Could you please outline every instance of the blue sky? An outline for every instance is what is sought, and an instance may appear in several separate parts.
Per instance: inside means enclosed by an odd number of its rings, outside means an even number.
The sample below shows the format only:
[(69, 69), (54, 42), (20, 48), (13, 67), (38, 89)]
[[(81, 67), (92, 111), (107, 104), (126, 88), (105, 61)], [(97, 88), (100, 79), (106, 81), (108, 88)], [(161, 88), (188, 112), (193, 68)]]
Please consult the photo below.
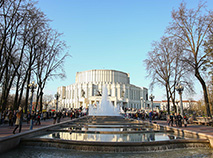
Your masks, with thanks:
[[(130, 73), (130, 82), (137, 86), (149, 88), (150, 81), (146, 77), (146, 73), (145, 66), (143, 62), (148, 52), (151, 51), (151, 43), (160, 39), (164, 34), (166, 28), (171, 20), (171, 12), (173, 8), (176, 9), (182, 1), (178, 0), (39, 0), (38, 5), (37, 6), (53, 21), (50, 23), (51, 27), (64, 34), (62, 39), (65, 40), (69, 47), (69, 52), (72, 57), (66, 60), (65, 67), (67, 78), (63, 80), (57, 79), (48, 83), (45, 90), (45, 93), (55, 94), (58, 86), (66, 86), (75, 83), (75, 78), (76, 72), (84, 71), (92, 69), (112, 69)], [(162, 87), (156, 87), (152, 93), (156, 96), (156, 100), (160, 100), (165, 99), (165, 94)], [(197, 0), (186, 0), (187, 6), (191, 8), (196, 7), (199, 1)], [(201, 96), (201, 86), (196, 84), (197, 95), (193, 97)], [(209, 0), (207, 2), (208, 9), (213, 9), (213, 1)], [(186, 100), (189, 97), (185, 96)]]

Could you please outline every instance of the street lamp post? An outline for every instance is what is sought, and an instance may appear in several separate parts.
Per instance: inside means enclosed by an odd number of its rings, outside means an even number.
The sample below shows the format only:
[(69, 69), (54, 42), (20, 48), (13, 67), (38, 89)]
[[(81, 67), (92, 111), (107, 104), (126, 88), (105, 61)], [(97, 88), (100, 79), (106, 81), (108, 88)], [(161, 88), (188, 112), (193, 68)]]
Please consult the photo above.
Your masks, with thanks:
[[(30, 115), (32, 115), (32, 110), (33, 97), (34, 89), (38, 88), (37, 87), (37, 84), (34, 83), (34, 80), (32, 83), (28, 85), (29, 89), (31, 89), (31, 94), (32, 92), (31, 96), (30, 107), (29, 106)], [(33, 128), (33, 118), (30, 118), (30, 130), (34, 129)], [(33, 117), (34, 116), (32, 116), (32, 117)]]
[(143, 103), (144, 111), (146, 108), (146, 100), (144, 98)]
[(175, 101), (176, 105), (176, 108), (177, 112), (176, 110), (177, 114), (179, 113), (179, 109), (178, 105), (179, 101), (177, 100)]
[(64, 101), (64, 109), (66, 108), (65, 105), (66, 107), (65, 100), (66, 102), (66, 97), (65, 96), (63, 97)]
[(183, 112), (183, 108), (182, 97), (182, 93), (184, 89), (183, 85), (182, 85), (179, 83), (175, 88), (178, 92), (180, 96), (180, 110), (182, 118), (184, 114)]
[(56, 113), (58, 110), (58, 100), (60, 96), (61, 95), (57, 92), (55, 95), (56, 101)]
[(153, 99), (156, 97), (151, 94), (149, 98), (150, 98), (151, 102), (152, 114), (153, 112)]
[[(139, 98), (141, 99), (141, 110), (143, 107), (143, 97)], [(143, 108), (143, 110), (144, 110), (144, 109)]]
[(34, 83), (34, 80), (32, 83), (28, 85), (29, 89), (31, 89), (31, 100), (29, 110), (31, 114), (32, 109), (33, 97), (34, 89), (38, 88), (37, 87), (37, 84)]

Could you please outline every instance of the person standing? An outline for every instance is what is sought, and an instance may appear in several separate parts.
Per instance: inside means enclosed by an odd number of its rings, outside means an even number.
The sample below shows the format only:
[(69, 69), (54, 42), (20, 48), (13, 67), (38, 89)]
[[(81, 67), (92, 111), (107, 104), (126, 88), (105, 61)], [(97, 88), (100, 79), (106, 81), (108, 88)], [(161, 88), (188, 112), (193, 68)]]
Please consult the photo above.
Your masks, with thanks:
[(177, 112), (176, 114), (175, 112), (174, 119), (176, 127), (178, 126), (178, 125)]
[(39, 111), (36, 115), (36, 126), (38, 124), (39, 125), (42, 123), (40, 122), (41, 116), (41, 112)]
[(149, 121), (151, 124), (152, 120), (152, 111), (150, 111), (149, 114)]
[(0, 126), (2, 123), (2, 112), (0, 110)]
[(9, 119), (9, 126), (13, 126), (13, 113), (10, 109), (8, 117)]
[(19, 107), (19, 111), (16, 115), (16, 119), (15, 126), (16, 126), (14, 130), (13, 129), (13, 134), (15, 134), (15, 132), (17, 129), (18, 127), (19, 129), (19, 134), (21, 131), (23, 116), (21, 107)]
[(177, 116), (178, 123), (178, 127), (182, 127), (182, 117), (179, 113)]
[(57, 123), (56, 122), (57, 116), (56, 112), (54, 112), (53, 117), (53, 124)]
[(73, 116), (72, 117), (72, 112), (71, 110), (70, 115), (71, 121)]
[(27, 124), (31, 123), (30, 122), (30, 119), (31, 115), (29, 111), (28, 110), (27, 117)]
[(170, 117), (170, 125), (173, 126), (173, 124), (174, 114), (171, 114)]
[(185, 128), (186, 126), (187, 128), (187, 123), (188, 119), (187, 116), (184, 116), (184, 120), (183, 120)]
[(60, 120), (62, 115), (60, 111), (57, 113), (57, 123), (60, 123)]
[(45, 121), (47, 117), (47, 112), (44, 112), (43, 115), (43, 120)]
[(30, 130), (34, 129), (33, 128), (34, 121), (36, 116), (35, 117), (35, 113), (36, 112), (32, 111), (30, 117)]

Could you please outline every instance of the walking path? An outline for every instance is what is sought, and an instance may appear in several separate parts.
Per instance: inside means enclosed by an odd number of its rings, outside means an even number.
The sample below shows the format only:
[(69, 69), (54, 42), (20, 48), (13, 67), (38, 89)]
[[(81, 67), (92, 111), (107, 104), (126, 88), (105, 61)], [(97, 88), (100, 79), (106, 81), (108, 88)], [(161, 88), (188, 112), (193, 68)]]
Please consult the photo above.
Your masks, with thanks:
[[(175, 128), (183, 129), (200, 133), (208, 134), (213, 136), (213, 127), (209, 126), (201, 125), (192, 124), (188, 124), (187, 127), (178, 127), (172, 126)], [(3, 124), (5, 125), (0, 125), (0, 139), (9, 136), (14, 134), (12, 133), (15, 127), (16, 126), (12, 126), (12, 127), (7, 124)], [(43, 120), (41, 121), (41, 125), (34, 125), (33, 129), (35, 129), (46, 126), (53, 124), (53, 119), (49, 119), (45, 121)], [(29, 131), (30, 125), (25, 122), (23, 122), (22, 128), (21, 132), (28, 131)], [(157, 122), (155, 123), (162, 125), (167, 125), (167, 122), (163, 120), (153, 120), (153, 123)], [(61, 122), (66, 121), (70, 119), (70, 117), (66, 117), (66, 118), (61, 119)], [(16, 133), (18, 133), (19, 129), (18, 130), (17, 128)]]
[[(175, 125), (172, 127), (182, 129), (184, 130), (187, 130), (195, 132), (202, 133), (206, 134), (211, 135), (213, 136), (213, 128), (212, 126), (208, 126), (195, 124), (188, 124), (187, 127), (184, 127), (184, 125), (181, 127), (176, 127)], [(158, 124), (163, 125), (167, 125), (167, 121), (161, 120), (153, 120), (153, 124), (155, 122)]]
[[(4, 125), (0, 125), (0, 139), (11, 135), (15, 135), (13, 133), (13, 131), (15, 127), (15, 124), (14, 126), (10, 126), (7, 124), (2, 124)], [(39, 128), (53, 124), (53, 119), (46, 119), (48, 120), (43, 121), (45, 120), (41, 120), (41, 125), (35, 125), (34, 123), (33, 129), (35, 129)], [(25, 122), (22, 123), (22, 128), (21, 132), (29, 131), (30, 129), (30, 124), (28, 124)], [(66, 121), (71, 119), (69, 118), (71, 117), (64, 117), (66, 118), (61, 118), (61, 121), (60, 122)], [(19, 127), (16, 131), (17, 134), (19, 131)]]

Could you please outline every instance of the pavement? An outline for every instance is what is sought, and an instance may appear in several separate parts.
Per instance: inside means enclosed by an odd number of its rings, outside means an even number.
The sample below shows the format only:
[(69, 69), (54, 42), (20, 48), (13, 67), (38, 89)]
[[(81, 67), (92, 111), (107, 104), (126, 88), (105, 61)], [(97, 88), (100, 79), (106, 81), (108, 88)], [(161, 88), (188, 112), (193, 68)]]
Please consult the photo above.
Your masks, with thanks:
[[(193, 124), (188, 124), (187, 127), (177, 127), (173, 126), (174, 128), (185, 129), (183, 130), (188, 130), (200, 133), (208, 134), (213, 136), (213, 127), (209, 126)], [(12, 127), (7, 124), (3, 124), (5, 125), (0, 125), (0, 139), (9, 136), (14, 134), (12, 133), (15, 127), (16, 126), (12, 126)], [(47, 120), (41, 120), (41, 125), (34, 125), (33, 129), (35, 129), (39, 128), (53, 124), (53, 119), (49, 119)], [(25, 122), (23, 122), (22, 128), (21, 132), (29, 131), (30, 129), (30, 125)], [(162, 125), (167, 125), (167, 122), (163, 120), (153, 120), (153, 123), (156, 123)], [(71, 117), (67, 117), (62, 119), (61, 118), (61, 122), (63, 122), (71, 119), (69, 118)], [(17, 134), (19, 131), (19, 129), (17, 129), (16, 132)]]
[[(16, 127), (15, 125), (11, 126), (10, 126), (7, 124), (9, 123), (0, 125), (0, 139), (11, 135), (15, 135), (13, 133), (14, 128)], [(45, 120), (41, 120), (41, 125), (35, 125), (34, 123), (33, 129), (35, 129), (43, 127), (50, 125), (54, 124), (53, 123), (53, 119), (47, 119), (44, 121)], [(27, 122), (23, 122), (22, 124), (22, 128), (21, 132), (29, 131), (30, 129), (30, 124), (27, 124)], [(66, 118), (62, 118), (60, 121), (60, 122), (64, 122), (65, 121), (70, 120), (70, 117), (64, 117)], [(16, 131), (16, 133), (19, 133), (19, 127)]]
[[(191, 131), (205, 134), (213, 136), (213, 127), (211, 126), (202, 125), (194, 124), (187, 124), (187, 127), (184, 127), (184, 125), (181, 127), (176, 127), (174, 124), (173, 128), (179, 128), (177, 129), (187, 130)], [(153, 120), (153, 124), (155, 121), (157, 124), (164, 125), (168, 125), (167, 122), (168, 121), (162, 120)]]

